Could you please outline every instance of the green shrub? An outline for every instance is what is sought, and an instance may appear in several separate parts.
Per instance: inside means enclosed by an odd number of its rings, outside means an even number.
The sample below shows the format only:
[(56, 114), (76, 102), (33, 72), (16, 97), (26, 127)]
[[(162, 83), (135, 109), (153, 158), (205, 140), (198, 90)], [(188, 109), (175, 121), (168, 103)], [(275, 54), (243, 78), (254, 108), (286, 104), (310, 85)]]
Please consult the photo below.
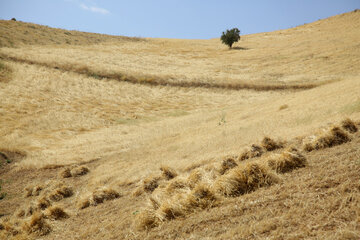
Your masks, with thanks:
[(223, 43), (229, 46), (230, 49), (234, 43), (239, 41), (240, 39), (240, 30), (238, 28), (234, 28), (230, 30), (226, 30), (226, 32), (223, 32), (221, 38), (222, 43)]

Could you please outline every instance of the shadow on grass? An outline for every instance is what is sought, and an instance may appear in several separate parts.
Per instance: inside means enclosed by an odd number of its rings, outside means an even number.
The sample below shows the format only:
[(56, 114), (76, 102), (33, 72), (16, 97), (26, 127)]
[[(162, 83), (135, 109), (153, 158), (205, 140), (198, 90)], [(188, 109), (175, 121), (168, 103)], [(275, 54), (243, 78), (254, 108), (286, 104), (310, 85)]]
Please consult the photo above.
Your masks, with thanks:
[(233, 47), (230, 49), (237, 50), (250, 50), (250, 48), (242, 47)]

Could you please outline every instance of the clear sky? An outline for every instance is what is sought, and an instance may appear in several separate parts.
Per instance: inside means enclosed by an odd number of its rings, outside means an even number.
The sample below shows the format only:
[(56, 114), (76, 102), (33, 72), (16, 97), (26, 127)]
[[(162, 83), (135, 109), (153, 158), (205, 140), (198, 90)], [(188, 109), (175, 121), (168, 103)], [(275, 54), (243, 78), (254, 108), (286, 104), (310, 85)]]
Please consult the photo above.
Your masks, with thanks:
[(224, 30), (235, 27), (239, 28), (242, 34), (246, 34), (278, 30), (293, 27), (345, 12), (360, 8), (360, 0), (224, 0), (0, 0), (0, 19), (10, 19), (14, 16), (17, 20), (72, 30), (76, 30), (109, 34), (142, 37), (180, 38), (205, 39), (219, 37)]

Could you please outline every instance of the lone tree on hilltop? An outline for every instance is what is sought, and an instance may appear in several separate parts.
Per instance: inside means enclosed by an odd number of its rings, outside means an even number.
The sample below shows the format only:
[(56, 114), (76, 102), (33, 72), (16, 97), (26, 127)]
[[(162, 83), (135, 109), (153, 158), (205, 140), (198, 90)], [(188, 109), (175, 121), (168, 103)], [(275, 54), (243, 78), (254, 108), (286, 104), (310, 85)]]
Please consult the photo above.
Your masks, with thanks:
[(226, 32), (223, 32), (221, 38), (222, 43), (223, 43), (229, 46), (229, 48), (232, 48), (233, 43), (238, 42), (240, 39), (240, 30), (238, 28), (234, 28), (230, 30), (226, 30)]

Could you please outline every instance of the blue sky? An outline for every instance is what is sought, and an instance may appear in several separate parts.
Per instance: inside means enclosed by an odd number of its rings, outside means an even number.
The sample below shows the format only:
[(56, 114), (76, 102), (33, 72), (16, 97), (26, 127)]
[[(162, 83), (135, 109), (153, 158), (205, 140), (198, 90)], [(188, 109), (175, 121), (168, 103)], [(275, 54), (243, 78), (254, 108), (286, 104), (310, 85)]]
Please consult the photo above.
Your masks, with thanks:
[(82, 0), (0, 0), (0, 19), (10, 19), (14, 17), (18, 20), (60, 28), (117, 35), (145, 37), (181, 38), (204, 39), (219, 37), (224, 30), (235, 27), (239, 28), (242, 34), (246, 34), (271, 31), (293, 27), (345, 12), (360, 8), (360, 0), (255, 0), (251, 1), (231, 0)]

